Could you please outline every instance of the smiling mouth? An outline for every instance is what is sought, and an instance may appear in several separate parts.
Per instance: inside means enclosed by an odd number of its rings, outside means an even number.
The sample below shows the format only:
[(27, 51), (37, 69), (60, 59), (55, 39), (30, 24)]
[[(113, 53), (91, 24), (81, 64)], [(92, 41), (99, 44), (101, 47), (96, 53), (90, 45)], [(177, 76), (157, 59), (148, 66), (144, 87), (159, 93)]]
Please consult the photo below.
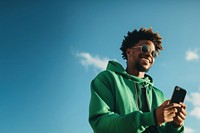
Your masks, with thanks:
[(150, 64), (152, 62), (150, 60), (145, 58), (141, 58), (143, 62), (148, 63), (146, 64)]

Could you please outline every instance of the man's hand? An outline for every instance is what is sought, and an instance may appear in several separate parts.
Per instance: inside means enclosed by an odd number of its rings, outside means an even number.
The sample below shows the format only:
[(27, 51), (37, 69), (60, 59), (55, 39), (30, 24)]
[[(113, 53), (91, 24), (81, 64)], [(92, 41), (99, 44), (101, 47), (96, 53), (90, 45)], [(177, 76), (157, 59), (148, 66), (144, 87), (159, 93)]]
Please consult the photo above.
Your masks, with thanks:
[(170, 103), (169, 104), (170, 100), (166, 100), (163, 104), (156, 109), (156, 113), (157, 123), (159, 125), (163, 124), (162, 123), (174, 121), (174, 123), (179, 125), (182, 124), (182, 119), (186, 118), (184, 117), (185, 115), (185, 110), (183, 109), (181, 109), (181, 113), (178, 115), (176, 116), (178, 116), (175, 120), (174, 117), (175, 117), (177, 112), (178, 112), (177, 108), (179, 108), (185, 104)]
[(178, 111), (175, 117), (174, 118), (173, 122), (179, 127), (183, 125), (184, 123), (185, 117), (186, 119), (186, 105), (183, 103), (178, 103), (182, 106), (179, 108), (178, 107)]

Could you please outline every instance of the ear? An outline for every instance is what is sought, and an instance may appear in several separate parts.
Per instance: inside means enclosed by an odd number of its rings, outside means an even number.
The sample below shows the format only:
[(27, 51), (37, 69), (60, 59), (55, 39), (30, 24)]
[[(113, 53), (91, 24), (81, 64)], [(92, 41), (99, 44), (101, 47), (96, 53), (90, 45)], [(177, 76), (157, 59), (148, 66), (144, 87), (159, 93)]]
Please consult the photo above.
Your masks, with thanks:
[(131, 57), (132, 55), (132, 50), (129, 48), (127, 48), (126, 51), (127, 59)]

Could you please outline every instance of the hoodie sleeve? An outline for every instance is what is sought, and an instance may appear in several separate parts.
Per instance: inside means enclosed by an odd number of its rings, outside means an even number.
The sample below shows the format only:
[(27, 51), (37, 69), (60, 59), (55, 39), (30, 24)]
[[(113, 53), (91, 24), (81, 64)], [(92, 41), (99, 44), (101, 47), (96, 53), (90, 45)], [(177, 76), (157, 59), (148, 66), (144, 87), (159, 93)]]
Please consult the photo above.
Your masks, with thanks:
[(148, 126), (155, 125), (154, 115), (153, 111), (145, 113), (144, 113), (140, 111), (135, 111), (128, 114), (124, 114), (122, 115), (115, 112), (114, 113), (115, 105), (115, 99), (113, 93), (114, 93), (113, 88), (106, 79), (107, 78), (100, 78), (98, 77), (92, 81), (91, 86), (91, 96), (89, 110), (89, 121), (95, 133), (140, 133), (144, 131)]
[(172, 123), (173, 122), (168, 122), (170, 123), (166, 123), (160, 126), (159, 131), (159, 132), (164, 133), (184, 133), (184, 126), (179, 127), (175, 127)]

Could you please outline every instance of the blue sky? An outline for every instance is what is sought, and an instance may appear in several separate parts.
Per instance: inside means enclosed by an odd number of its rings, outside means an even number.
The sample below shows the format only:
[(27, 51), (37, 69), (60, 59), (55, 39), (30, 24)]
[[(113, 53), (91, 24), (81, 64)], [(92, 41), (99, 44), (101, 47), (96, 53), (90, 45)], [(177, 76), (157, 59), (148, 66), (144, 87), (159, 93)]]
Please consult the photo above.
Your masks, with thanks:
[(187, 111), (187, 118), (185, 122), (186, 133), (197, 133), (200, 129), (199, 125), (200, 119), (200, 80), (199, 75), (200, 57), (200, 28), (199, 24), (200, 20), (199, 15), (200, 14), (199, 1), (180, 0), (172, 1), (146, 1), (140, 2), (132, 0), (126, 1), (63, 1), (59, 0), (53, 1), (42, 0), (34, 1), (27, 1), (23, 0), (17, 1), (11, 0), (3, 1), (0, 1), (0, 101), (0, 132), (5, 133), (88, 133), (92, 132), (88, 122), (88, 110), (90, 95), (90, 82), (98, 73), (104, 69), (108, 60), (118, 60), (125, 68), (125, 62), (121, 57), (120, 45), (127, 32), (142, 27), (152, 27), (154, 31), (158, 31), (163, 38), (163, 45), (164, 49), (152, 68), (149, 73), (154, 79), (155, 85), (165, 93), (167, 98), (170, 98), (175, 85), (181, 86), (189, 91), (185, 102), (188, 106)]

